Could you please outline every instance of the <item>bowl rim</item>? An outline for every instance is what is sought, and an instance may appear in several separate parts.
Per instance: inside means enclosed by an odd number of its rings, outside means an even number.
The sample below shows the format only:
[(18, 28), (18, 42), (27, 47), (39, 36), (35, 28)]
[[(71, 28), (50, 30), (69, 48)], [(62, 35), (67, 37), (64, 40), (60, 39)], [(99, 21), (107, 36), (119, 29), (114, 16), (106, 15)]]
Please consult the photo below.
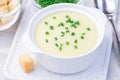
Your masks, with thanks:
[[(55, 57), (55, 58), (62, 58), (62, 59), (72, 59), (72, 58), (79, 58), (79, 57), (82, 57), (90, 54), (95, 51), (100, 45), (102, 43), (104, 37), (104, 26), (103, 26), (103, 31), (102, 31), (103, 33), (102, 34), (101, 40), (98, 42), (98, 39), (96, 45), (93, 47), (94, 48), (84, 53), (85, 54), (77, 55), (77, 56), (71, 56), (70, 57), (68, 56), (69, 57), (57, 56), (58, 55), (48, 54), (47, 52), (43, 51), (40, 48), (38, 48), (37, 44), (35, 44), (35, 41), (33, 40), (33, 38), (31, 38), (31, 39), (34, 45), (39, 49), (39, 53), (38, 54), (44, 54), (48, 56)], [(69, 5), (70, 6), (78, 7), (79, 8), (85, 9), (88, 10), (88, 8), (87, 7), (83, 7), (84, 6), (76, 5), (76, 4), (70, 4), (70, 3), (60, 3), (60, 4), (54, 4), (54, 5), (51, 5), (41, 10), (42, 10), (36, 13), (32, 18), (30, 21), (28, 26), (31, 27), (32, 24), (35, 18), (43, 11), (47, 9), (52, 7), (56, 7), (56, 6), (63, 6), (63, 5), (67, 5), (68, 6)], [(30, 30), (28, 30), (28, 34), (29, 34), (29, 36), (31, 37), (30, 33), (29, 33), (30, 32)], [(106, 17), (103, 12), (103, 14), (106, 19)], [(37, 24), (37, 22), (36, 23)], [(90, 19), (91, 19), (91, 18)], [(95, 21), (94, 22), (95, 22)], [(96, 24), (96, 23), (95, 23)], [(35, 24), (34, 25), (35, 25)], [(29, 28), (30, 29), (30, 28)]]

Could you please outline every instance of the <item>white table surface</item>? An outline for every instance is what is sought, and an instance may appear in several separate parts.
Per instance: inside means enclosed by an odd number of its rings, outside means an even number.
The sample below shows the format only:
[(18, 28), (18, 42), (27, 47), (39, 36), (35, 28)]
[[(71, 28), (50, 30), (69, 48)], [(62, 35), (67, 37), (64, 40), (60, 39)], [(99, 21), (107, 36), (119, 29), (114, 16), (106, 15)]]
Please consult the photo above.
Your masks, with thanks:
[[(4, 79), (3, 70), (4, 64), (6, 60), (10, 47), (14, 38), (15, 33), (17, 29), (17, 27), (19, 23), (19, 21), (15, 24), (17, 25), (15, 25), (9, 29), (4, 31), (0, 32), (0, 80), (6, 80)], [(110, 64), (108, 72), (108, 76), (107, 80), (120, 80), (120, 66), (119, 66), (114, 54), (114, 52), (112, 52), (111, 59), (110, 60)], [(24, 7), (26, 7), (25, 5)]]

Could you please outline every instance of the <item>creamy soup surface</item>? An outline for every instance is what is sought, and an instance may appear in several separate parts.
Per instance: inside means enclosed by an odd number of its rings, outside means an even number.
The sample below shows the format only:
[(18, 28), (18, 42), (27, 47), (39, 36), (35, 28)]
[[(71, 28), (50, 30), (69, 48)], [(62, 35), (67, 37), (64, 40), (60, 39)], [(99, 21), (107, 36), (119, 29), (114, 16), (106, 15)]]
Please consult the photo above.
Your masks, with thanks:
[(47, 16), (40, 20), (35, 29), (34, 34), (34, 38), (37, 45), (40, 49), (48, 54), (64, 57), (71, 57), (80, 55), (85, 53), (92, 49), (95, 45), (97, 41), (98, 37), (98, 32), (96, 28), (96, 26), (89, 18), (84, 15), (77, 12), (67, 11), (69, 12), (59, 12), (53, 13)]

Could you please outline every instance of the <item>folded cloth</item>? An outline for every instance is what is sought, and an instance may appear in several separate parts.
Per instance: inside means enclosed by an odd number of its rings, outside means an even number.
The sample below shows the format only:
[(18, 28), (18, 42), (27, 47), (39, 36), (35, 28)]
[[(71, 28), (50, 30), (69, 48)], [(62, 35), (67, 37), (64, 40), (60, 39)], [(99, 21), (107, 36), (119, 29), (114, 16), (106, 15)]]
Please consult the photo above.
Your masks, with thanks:
[[(118, 62), (118, 59), (116, 58), (118, 58), (115, 54), (115, 53), (114, 49), (111, 56), (110, 67), (108, 73), (108, 79), (106, 80), (120, 80), (120, 62)], [(119, 37), (119, 42), (120, 40), (120, 0), (116, 0), (119, 1), (115, 3), (118, 3), (118, 8), (116, 12), (118, 13), (115, 15), (115, 16), (114, 20), (116, 24), (116, 27), (117, 33)], [(116, 6), (117, 6), (117, 5), (116, 4)], [(119, 52), (119, 54), (120, 54), (120, 53)], [(119, 58), (120, 58), (120, 57), (119, 56)]]

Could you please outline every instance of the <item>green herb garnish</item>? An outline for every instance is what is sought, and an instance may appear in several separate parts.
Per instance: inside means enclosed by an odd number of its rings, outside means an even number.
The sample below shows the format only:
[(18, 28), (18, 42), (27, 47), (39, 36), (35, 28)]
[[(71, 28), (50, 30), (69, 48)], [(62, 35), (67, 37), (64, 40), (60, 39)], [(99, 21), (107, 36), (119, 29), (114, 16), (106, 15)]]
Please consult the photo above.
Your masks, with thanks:
[(55, 43), (55, 46), (59, 48), (60, 52), (62, 50), (63, 44), (62, 43), (60, 44)]
[(62, 47), (59, 47), (60, 52), (62, 49)]
[(70, 27), (76, 28), (78, 27), (76, 26), (80, 25), (80, 22), (79, 21), (75, 21), (70, 18), (70, 16), (66, 15), (66, 20), (67, 18), (66, 23), (68, 23), (72, 26)]
[(92, 30), (88, 27), (89, 28), (85, 28), (89, 31)]
[(74, 36), (76, 34), (73, 32), (72, 31), (71, 36)]
[(72, 25), (71, 23), (71, 27), (76, 28), (77, 28), (77, 25), (73, 23)]
[(46, 24), (44, 25), (48, 25), (48, 22), (47, 21), (43, 22)]
[(50, 30), (54, 30), (54, 26), (50, 26)]
[(79, 37), (82, 39), (84, 39), (84, 36)]
[(85, 32), (83, 32), (82, 34), (84, 37), (85, 33)]
[(57, 41), (59, 39), (56, 37), (54, 37), (55, 41)]
[(54, 19), (56, 19), (55, 15), (53, 18)]
[(66, 21), (66, 23), (73, 23), (73, 20), (70, 18), (69, 17)]
[(65, 29), (70, 29), (67, 27), (65, 27)]
[(66, 33), (62, 31), (61, 34), (65, 34)]
[(61, 37), (64, 37), (64, 35), (61, 35)]
[(78, 40), (76, 39), (75, 38), (74, 43), (78, 43)]
[(66, 33), (69, 33), (71, 31), (67, 30), (66, 29)]
[(70, 42), (68, 41), (67, 40), (66, 45), (70, 45)]
[(62, 47), (63, 45), (61, 42), (60, 46)]
[(48, 43), (48, 39), (45, 39), (45, 42)]
[(57, 25), (60, 26), (64, 26), (64, 24), (65, 23), (61, 22)]
[(79, 47), (76, 45), (74, 45), (74, 48), (77, 49)]
[(62, 31), (61, 34), (62, 38), (65, 34), (65, 32)]
[(73, 23), (73, 21), (68, 14), (67, 16), (66, 14), (66, 20), (67, 18), (66, 23)]
[(55, 45), (56, 47), (60, 47), (59, 46), (56, 42)]
[(49, 34), (48, 30), (47, 32), (45, 32), (46, 35), (50, 35)]
[(79, 25), (80, 25), (80, 22), (79, 21), (75, 21), (74, 24)]
[(66, 18), (70, 18), (70, 16), (68, 15), (66, 15)]

